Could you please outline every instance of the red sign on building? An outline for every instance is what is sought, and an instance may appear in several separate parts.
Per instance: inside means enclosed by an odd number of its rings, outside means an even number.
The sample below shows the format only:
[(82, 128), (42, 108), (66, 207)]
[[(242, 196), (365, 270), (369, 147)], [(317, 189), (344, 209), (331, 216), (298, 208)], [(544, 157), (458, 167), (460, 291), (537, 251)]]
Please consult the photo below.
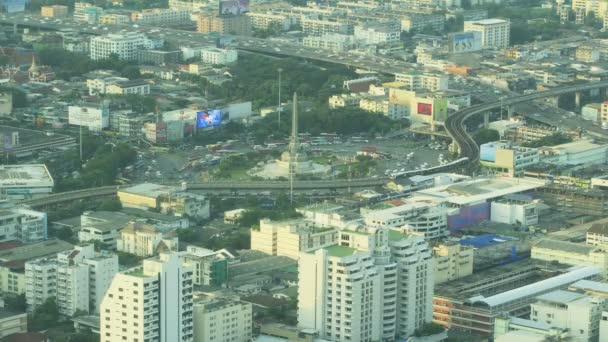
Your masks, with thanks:
[(418, 114), (431, 115), (432, 115), (432, 104), (422, 103), (418, 103), (417, 110)]

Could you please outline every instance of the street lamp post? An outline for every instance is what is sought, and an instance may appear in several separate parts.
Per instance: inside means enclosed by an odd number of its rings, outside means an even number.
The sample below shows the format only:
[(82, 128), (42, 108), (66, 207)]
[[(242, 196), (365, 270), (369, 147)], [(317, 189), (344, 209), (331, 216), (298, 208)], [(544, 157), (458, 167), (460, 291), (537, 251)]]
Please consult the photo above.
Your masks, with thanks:
[(281, 74), (283, 70), (284, 69), (280, 68), (278, 70), (279, 77), (278, 90), (278, 130), (280, 130), (281, 118), (282, 107), (281, 104)]

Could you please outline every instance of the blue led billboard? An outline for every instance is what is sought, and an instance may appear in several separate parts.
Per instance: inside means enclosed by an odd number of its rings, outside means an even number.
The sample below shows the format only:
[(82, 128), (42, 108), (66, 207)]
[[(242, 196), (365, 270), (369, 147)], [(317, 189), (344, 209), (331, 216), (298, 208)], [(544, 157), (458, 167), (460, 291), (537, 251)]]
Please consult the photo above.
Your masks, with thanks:
[(222, 118), (221, 111), (217, 109), (215, 110), (197, 112), (197, 128), (205, 128), (217, 126), (221, 124)]

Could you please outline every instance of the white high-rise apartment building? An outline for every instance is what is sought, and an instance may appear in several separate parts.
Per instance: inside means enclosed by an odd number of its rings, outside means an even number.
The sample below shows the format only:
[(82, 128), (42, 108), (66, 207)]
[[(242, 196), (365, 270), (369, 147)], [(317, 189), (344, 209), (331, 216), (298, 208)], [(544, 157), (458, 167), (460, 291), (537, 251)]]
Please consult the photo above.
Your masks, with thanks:
[(0, 210), (0, 242), (15, 240), (25, 243), (29, 243), (46, 239), (47, 237), (47, 214), (42, 212), (35, 211), (23, 208), (12, 208), (4, 210)]
[(424, 324), (432, 320), (433, 274), (433, 261), (430, 250), (423, 237), (404, 234), (395, 230), (368, 227), (355, 230), (341, 230), (338, 244), (311, 252), (299, 254), (299, 298), (298, 316), (299, 328), (314, 330), (321, 338), (336, 341), (370, 341), (391, 340), (408, 337)]
[(193, 342), (193, 311), (192, 268), (185, 265), (176, 253), (162, 254), (157, 258), (144, 260), (143, 266), (135, 268), (116, 274), (101, 304), (100, 317), (100, 342), (107, 342)]
[(144, 48), (146, 38), (143, 34), (134, 32), (130, 32), (123, 34), (108, 34), (91, 38), (90, 47), (90, 57), (92, 60), (96, 60), (109, 58), (111, 54), (116, 54), (121, 60), (131, 60), (136, 59), (138, 51)]
[(492, 18), (493, 19), (487, 19), (472, 21), (464, 21), (464, 32), (481, 32), (482, 36), (482, 48), (507, 48), (510, 44), (510, 21)]
[(28, 305), (28, 310), (32, 311), (50, 297), (55, 297), (57, 306), (60, 313), (65, 316), (72, 316), (79, 312), (96, 312), (113, 277), (118, 271), (118, 258), (116, 254), (106, 252), (96, 253), (93, 244), (82, 246), (77, 246), (73, 249), (59, 253), (54, 257), (34, 260), (26, 263), (25, 268), (26, 290), (26, 301)]
[(25, 293), (28, 311), (33, 312), (35, 308), (43, 304), (48, 298), (56, 296), (56, 280), (57, 262), (56, 258), (42, 258), (31, 261), (25, 263)]

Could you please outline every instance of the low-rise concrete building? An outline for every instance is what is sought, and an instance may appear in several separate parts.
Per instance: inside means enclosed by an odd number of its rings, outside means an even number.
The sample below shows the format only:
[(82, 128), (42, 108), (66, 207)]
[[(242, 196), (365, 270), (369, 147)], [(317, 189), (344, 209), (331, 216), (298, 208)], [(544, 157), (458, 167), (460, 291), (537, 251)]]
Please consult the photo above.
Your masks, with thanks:
[(533, 246), (531, 252), (531, 258), (537, 260), (552, 261), (570, 265), (582, 265), (596, 267), (604, 273), (608, 272), (608, 253), (602, 247), (577, 243), (547, 239), (542, 239)]
[(19, 313), (13, 312), (0, 308), (0, 340), (3, 340), (7, 337), (14, 334), (23, 333), (27, 333), (27, 313)]
[(253, 307), (251, 303), (242, 302), (237, 299), (213, 297), (209, 296), (195, 294), (193, 311), (194, 325), (194, 341), (199, 342), (233, 341), (238, 342), (245, 342), (252, 340), (253, 316)]
[(433, 247), (433, 254), (435, 262), (434, 279), (435, 284), (439, 284), (471, 275), (473, 273), (474, 257), (473, 248), (469, 246), (465, 246), (455, 243), (443, 243)]

